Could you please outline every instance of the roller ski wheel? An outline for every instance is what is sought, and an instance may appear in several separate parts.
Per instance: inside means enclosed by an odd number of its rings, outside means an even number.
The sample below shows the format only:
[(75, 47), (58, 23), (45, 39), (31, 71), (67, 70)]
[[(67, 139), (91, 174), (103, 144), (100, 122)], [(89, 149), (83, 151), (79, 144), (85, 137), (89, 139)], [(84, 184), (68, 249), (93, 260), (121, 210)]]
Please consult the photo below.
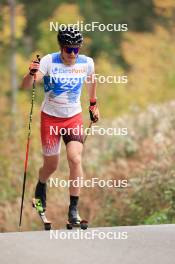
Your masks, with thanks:
[(51, 223), (47, 218), (45, 214), (45, 211), (43, 207), (42, 206), (41, 200), (37, 198), (38, 199), (34, 198), (33, 197), (32, 204), (33, 208), (35, 208), (44, 226), (44, 229), (47, 230), (51, 230), (52, 226), (51, 227)]
[(67, 222), (66, 226), (67, 230), (72, 230), (74, 228), (79, 228), (83, 230), (86, 230), (88, 227), (88, 221), (84, 220), (82, 220), (77, 222), (73, 222), (67, 221)]
[(81, 220), (80, 224), (80, 228), (84, 230), (86, 230), (88, 227), (88, 221), (84, 220)]

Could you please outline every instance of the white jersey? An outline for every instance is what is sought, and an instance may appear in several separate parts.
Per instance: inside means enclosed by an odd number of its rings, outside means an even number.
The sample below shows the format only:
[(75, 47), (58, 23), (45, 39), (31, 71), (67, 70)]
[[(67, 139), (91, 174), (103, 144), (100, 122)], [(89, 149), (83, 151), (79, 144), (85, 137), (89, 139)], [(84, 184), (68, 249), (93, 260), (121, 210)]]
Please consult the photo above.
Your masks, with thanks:
[(71, 66), (65, 66), (60, 56), (60, 52), (56, 53), (48, 54), (41, 59), (39, 71), (44, 74), (44, 84), (45, 98), (42, 104), (41, 110), (46, 113), (53, 116), (60, 117), (70, 117), (76, 115), (82, 111), (80, 100), (81, 92), (83, 84), (85, 79), (94, 72), (94, 64), (93, 59), (84, 55), (79, 55), (76, 59), (76, 63)]

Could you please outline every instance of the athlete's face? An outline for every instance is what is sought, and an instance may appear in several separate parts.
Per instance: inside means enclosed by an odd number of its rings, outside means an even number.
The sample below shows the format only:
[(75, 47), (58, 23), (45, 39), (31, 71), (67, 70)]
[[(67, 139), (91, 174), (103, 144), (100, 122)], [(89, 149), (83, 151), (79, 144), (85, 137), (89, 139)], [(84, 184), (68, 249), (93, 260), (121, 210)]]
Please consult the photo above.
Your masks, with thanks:
[(64, 63), (68, 65), (72, 65), (75, 64), (76, 58), (78, 56), (79, 50), (80, 48), (77, 46), (66, 46), (62, 48), (62, 56), (64, 60)]

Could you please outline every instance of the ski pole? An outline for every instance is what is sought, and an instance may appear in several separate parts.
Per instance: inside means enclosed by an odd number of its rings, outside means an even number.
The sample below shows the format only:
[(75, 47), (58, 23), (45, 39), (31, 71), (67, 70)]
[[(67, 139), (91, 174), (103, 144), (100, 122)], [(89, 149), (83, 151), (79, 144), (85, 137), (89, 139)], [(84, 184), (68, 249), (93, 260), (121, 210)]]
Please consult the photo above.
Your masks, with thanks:
[[(36, 79), (36, 75), (35, 73), (34, 78), (32, 92), (31, 108), (30, 113), (29, 121), (28, 132), (27, 143), (26, 148), (26, 152), (24, 168), (23, 184), (22, 191), (21, 204), (20, 213), (19, 228), (21, 228), (22, 220), (23, 207), (24, 199), (25, 190), (26, 180), (27, 173), (28, 161), (29, 148), (30, 142), (31, 129), (32, 123), (32, 118), (34, 102), (35, 94), (35, 87)], [(39, 55), (37, 55), (37, 60), (40, 61)]]
[[(86, 134), (84, 138), (83, 144), (85, 144), (86, 140), (88, 136), (88, 134)], [(88, 128), (90, 129), (93, 123), (93, 121), (90, 121)]]

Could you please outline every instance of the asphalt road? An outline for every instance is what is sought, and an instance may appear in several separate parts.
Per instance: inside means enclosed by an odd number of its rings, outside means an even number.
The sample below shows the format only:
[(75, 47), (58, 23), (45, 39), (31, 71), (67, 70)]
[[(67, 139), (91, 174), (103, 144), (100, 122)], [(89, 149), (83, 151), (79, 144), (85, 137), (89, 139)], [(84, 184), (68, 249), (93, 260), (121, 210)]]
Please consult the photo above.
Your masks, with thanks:
[(0, 263), (3, 264), (78, 264), (118, 264), (175, 264), (175, 225), (161, 225), (159, 226), (142, 226), (122, 227), (89, 229), (86, 231), (80, 231), (76, 230), (72, 231), (62, 230), (28, 232), (10, 233), (0, 233)]

